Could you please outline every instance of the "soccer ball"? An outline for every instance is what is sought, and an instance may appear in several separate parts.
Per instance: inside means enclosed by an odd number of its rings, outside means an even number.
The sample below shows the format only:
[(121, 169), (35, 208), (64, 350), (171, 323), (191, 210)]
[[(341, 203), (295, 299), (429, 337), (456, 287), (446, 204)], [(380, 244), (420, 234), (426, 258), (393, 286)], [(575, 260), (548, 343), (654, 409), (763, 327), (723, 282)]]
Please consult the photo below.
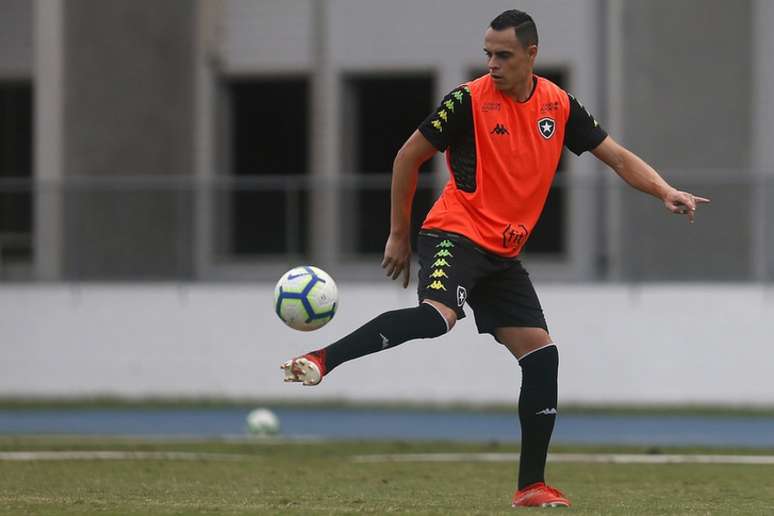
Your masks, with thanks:
[(332, 319), (336, 311), (338, 294), (335, 282), (327, 273), (317, 267), (309, 266), (301, 266), (290, 270), (283, 275), (276, 285), (274, 299), (276, 313), (285, 324), (294, 329), (302, 331), (310, 331), (315, 330), (323, 326)]
[(267, 409), (260, 408), (251, 411), (246, 418), (247, 428), (250, 433), (258, 435), (272, 435), (278, 433), (279, 429), (279, 420), (273, 412)]

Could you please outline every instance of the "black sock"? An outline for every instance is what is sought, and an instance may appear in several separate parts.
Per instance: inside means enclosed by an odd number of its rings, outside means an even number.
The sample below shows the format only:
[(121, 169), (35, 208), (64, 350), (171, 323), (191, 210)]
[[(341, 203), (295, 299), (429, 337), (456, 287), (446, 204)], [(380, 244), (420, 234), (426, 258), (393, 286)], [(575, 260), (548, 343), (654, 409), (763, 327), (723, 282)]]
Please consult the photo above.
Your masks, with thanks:
[(558, 352), (557, 347), (553, 344), (528, 354), (519, 361), (522, 371), (522, 384), (518, 409), (521, 426), (521, 451), (520, 455), (518, 489), (537, 482), (544, 482), (546, 458), (549, 444), (556, 418), (557, 398)]
[(393, 347), (412, 339), (436, 337), (445, 334), (448, 330), (446, 321), (437, 309), (425, 302), (416, 307), (386, 312), (378, 316), (350, 334), (327, 347), (317, 351), (313, 352), (323, 360), (326, 373), (342, 363), (359, 357)]

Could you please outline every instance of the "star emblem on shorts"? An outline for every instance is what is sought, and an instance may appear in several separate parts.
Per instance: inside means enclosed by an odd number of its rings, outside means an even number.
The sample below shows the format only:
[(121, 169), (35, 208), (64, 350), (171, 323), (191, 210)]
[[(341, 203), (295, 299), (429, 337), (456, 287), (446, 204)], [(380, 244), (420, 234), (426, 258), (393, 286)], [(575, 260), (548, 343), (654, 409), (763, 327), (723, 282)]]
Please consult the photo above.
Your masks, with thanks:
[(538, 128), (542, 137), (546, 139), (550, 139), (554, 134), (556, 125), (554, 119), (549, 117), (545, 117), (538, 120)]

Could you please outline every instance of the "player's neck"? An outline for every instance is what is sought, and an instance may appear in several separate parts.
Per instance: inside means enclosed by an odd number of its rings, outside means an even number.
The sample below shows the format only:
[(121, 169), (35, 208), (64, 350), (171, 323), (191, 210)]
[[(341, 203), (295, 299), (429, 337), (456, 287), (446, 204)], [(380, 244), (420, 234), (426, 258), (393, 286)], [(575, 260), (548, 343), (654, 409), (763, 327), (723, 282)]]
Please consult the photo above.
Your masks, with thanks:
[(524, 80), (514, 85), (512, 89), (506, 92), (507, 95), (517, 102), (522, 103), (528, 101), (531, 97), (536, 86), (537, 82), (536, 77), (531, 72)]

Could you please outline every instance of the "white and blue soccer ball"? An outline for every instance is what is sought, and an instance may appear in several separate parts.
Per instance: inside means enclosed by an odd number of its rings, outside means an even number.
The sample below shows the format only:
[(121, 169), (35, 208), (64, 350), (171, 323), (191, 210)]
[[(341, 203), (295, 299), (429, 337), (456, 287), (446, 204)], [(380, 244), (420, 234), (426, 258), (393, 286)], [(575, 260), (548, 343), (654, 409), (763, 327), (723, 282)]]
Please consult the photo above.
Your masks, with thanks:
[(256, 435), (273, 435), (278, 433), (280, 427), (279, 420), (275, 414), (270, 410), (262, 408), (252, 410), (247, 416), (246, 419), (247, 428), (250, 433)]
[(328, 323), (333, 317), (337, 309), (338, 291), (335, 282), (325, 271), (313, 266), (303, 266), (294, 268), (282, 275), (275, 288), (275, 310), (280, 319), (291, 328), (301, 331), (310, 331), (318, 329)]

